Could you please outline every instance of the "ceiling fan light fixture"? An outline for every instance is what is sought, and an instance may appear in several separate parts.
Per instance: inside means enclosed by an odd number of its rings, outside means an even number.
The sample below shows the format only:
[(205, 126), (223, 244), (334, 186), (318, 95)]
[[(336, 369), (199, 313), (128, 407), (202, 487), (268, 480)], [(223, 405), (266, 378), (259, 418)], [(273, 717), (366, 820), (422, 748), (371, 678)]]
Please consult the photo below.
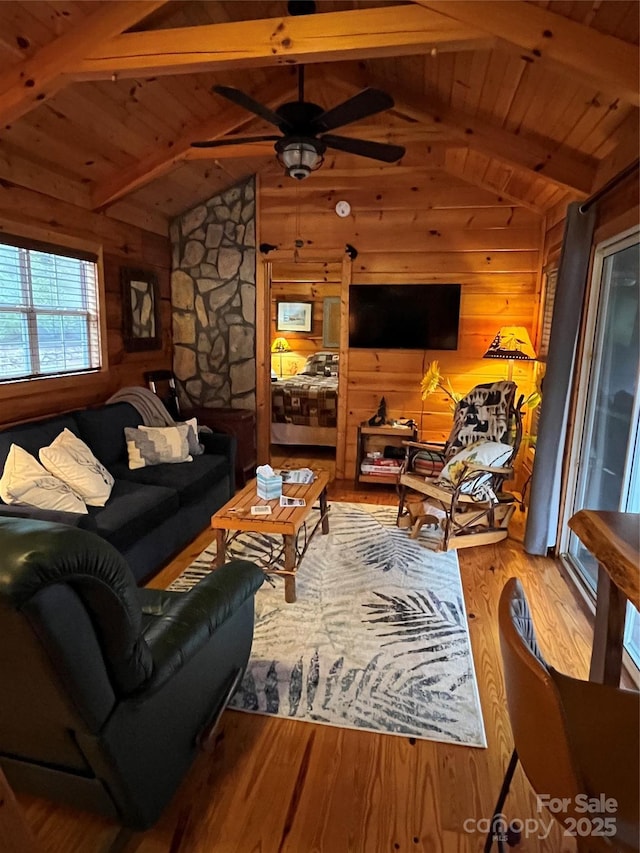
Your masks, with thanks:
[(316, 170), (323, 164), (326, 145), (319, 140), (308, 137), (289, 137), (276, 142), (275, 148), (279, 162), (284, 168), (287, 175), (301, 181), (308, 177), (311, 172)]

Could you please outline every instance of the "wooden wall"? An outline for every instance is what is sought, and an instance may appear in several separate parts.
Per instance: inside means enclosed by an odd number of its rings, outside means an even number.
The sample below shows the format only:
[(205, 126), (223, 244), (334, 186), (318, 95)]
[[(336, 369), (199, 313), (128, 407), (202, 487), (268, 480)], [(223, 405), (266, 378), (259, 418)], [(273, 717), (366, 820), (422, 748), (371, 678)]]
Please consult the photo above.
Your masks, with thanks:
[[(501, 325), (525, 325), (534, 341), (538, 319), (541, 255), (544, 233), (542, 216), (440, 171), (415, 166), (383, 171), (376, 167), (355, 177), (348, 168), (319, 171), (301, 184), (293, 185), (290, 179), (279, 176), (262, 178), (260, 198), (260, 240), (277, 246), (280, 254), (295, 252), (298, 258), (341, 255), (347, 242), (359, 252), (351, 270), (354, 283), (462, 283), (459, 343), (457, 352), (352, 350), (348, 356), (345, 476), (354, 475), (357, 425), (375, 412), (381, 396), (385, 396), (389, 418), (412, 417), (420, 424), (422, 438), (445, 439), (452, 423), (448, 397), (438, 392), (421, 404), (419, 383), (427, 363), (436, 358), (456, 391), (463, 393), (478, 383), (506, 378), (507, 362), (481, 358)], [(531, 391), (531, 365), (515, 363), (514, 378), (523, 394)], [(353, 211), (345, 220), (338, 217), (333, 208), (339, 199), (349, 200)], [(303, 245), (294, 250), (296, 240)]]
[[(47, 196), (3, 182), (0, 186), (0, 232), (20, 234), (52, 242), (75, 242), (97, 248), (102, 247), (106, 304), (107, 369), (97, 374), (5, 384), (0, 385), (0, 425), (101, 403), (122, 386), (143, 384), (143, 371), (150, 369), (171, 367), (170, 253), (168, 238), (51, 198)], [(161, 296), (162, 350), (126, 354), (123, 346), (119, 272), (122, 265), (148, 269), (157, 274)]]

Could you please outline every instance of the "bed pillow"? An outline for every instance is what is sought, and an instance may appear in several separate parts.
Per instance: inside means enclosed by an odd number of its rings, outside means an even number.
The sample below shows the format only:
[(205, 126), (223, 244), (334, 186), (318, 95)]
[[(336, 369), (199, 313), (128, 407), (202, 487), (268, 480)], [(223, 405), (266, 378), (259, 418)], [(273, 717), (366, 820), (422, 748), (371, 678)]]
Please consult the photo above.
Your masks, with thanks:
[(169, 464), (194, 461), (189, 453), (188, 434), (191, 427), (184, 423), (166, 427), (153, 427), (141, 426), (137, 428), (125, 427), (124, 431), (128, 454), (129, 468), (134, 469), (162, 464)]
[(39, 452), (40, 461), (48, 472), (65, 483), (90, 506), (104, 506), (110, 496), (114, 483), (114, 478), (104, 466), (96, 458), (88, 446), (66, 427), (48, 447), (41, 448)]
[(11, 444), (0, 483), (0, 496), (6, 504), (28, 506), (51, 510), (87, 514), (85, 502), (64, 482), (51, 474), (28, 452), (16, 444)]
[[(507, 465), (513, 455), (513, 447), (502, 443), (489, 441), (479, 441), (469, 445), (450, 458), (443, 468), (439, 475), (438, 480), (454, 486), (458, 484), (465, 470), (464, 462), (474, 462), (481, 465), (500, 467)], [(461, 491), (474, 497), (483, 498), (487, 496), (487, 490), (492, 474), (485, 473), (464, 484)]]
[(312, 376), (321, 375), (325, 375), (338, 376), (339, 354), (332, 352), (317, 352), (307, 358), (305, 365), (299, 375), (308, 375)]

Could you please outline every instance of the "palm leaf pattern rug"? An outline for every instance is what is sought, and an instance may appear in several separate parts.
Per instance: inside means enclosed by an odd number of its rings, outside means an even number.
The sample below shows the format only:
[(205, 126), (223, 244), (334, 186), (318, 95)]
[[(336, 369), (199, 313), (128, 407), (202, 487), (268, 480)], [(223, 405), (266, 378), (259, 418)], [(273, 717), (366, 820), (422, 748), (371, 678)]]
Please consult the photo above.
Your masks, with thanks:
[[(311, 542), (297, 574), (297, 603), (285, 604), (282, 578), (269, 575), (256, 597), (256, 623), (251, 657), (242, 684), (228, 707), (245, 711), (473, 746), (486, 746), (456, 552), (436, 553), (408, 538), (408, 531), (395, 527), (395, 507), (333, 502), (330, 512), (330, 535), (322, 536), (319, 530)], [(241, 557), (247, 559), (271, 553), (271, 543), (259, 534), (243, 534), (228, 548), (228, 558)], [(211, 545), (169, 589), (186, 590), (210, 567), (216, 544)]]

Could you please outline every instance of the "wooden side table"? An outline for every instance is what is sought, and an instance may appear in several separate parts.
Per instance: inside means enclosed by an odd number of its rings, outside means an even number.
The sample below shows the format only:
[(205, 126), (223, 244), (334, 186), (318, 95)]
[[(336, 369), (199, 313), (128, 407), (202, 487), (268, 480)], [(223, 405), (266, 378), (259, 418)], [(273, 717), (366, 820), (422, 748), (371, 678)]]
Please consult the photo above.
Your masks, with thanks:
[(198, 422), (219, 431), (235, 436), (237, 442), (235, 471), (236, 477), (236, 488), (242, 488), (250, 478), (254, 476), (257, 462), (256, 427), (256, 416), (254, 411), (246, 409), (226, 408), (208, 408), (198, 407), (183, 413), (182, 417), (187, 418), (193, 416), (197, 418)]
[[(404, 452), (403, 441), (417, 439), (417, 430), (415, 426), (405, 425), (384, 425), (375, 427), (369, 426), (366, 422), (358, 426), (356, 466), (356, 483), (396, 484), (398, 480), (400, 463), (404, 460)], [(381, 466), (379, 471), (368, 473), (362, 472), (362, 465), (368, 454), (373, 451), (382, 454), (387, 446), (396, 448), (399, 454), (397, 458), (398, 466), (391, 466), (390, 471)], [(394, 461), (390, 459), (385, 459), (386, 464)]]

